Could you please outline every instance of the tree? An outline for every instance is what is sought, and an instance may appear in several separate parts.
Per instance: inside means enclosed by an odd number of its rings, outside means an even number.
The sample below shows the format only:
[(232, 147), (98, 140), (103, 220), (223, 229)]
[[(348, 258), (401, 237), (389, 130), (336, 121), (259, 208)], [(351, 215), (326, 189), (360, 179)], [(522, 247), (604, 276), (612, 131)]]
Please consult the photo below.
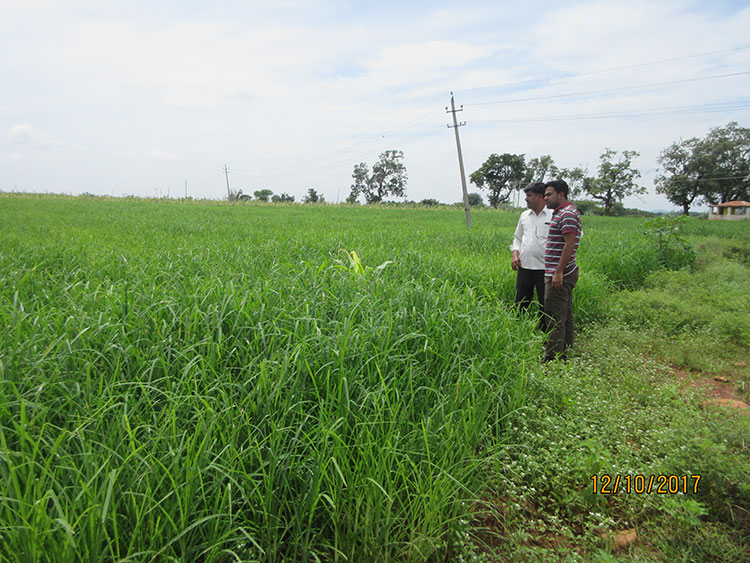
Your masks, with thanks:
[(694, 138), (674, 143), (662, 151), (659, 157), (659, 162), (663, 171), (655, 179), (657, 192), (665, 195), (670, 202), (682, 206), (684, 214), (688, 214), (690, 206), (701, 196), (709, 203), (713, 204), (736, 200), (750, 200), (750, 129), (739, 127), (736, 122), (731, 122), (725, 127), (718, 127), (711, 129), (704, 139)]
[(274, 195), (271, 197), (271, 201), (275, 203), (295, 202), (295, 197), (290, 195), (286, 193), (283, 193), (279, 195)]
[(251, 199), (251, 196), (248, 194), (243, 194), (243, 189), (236, 190), (232, 190), (228, 190), (227, 201), (234, 202), (241, 200)]
[(508, 201), (513, 190), (520, 189), (523, 185), (526, 168), (524, 155), (506, 153), (499, 155), (493, 153), (478, 170), (471, 174), (470, 179), (478, 188), (490, 190), (488, 198), (490, 205), (497, 208), (500, 203)]
[(261, 190), (254, 191), (254, 195), (258, 201), (268, 202), (270, 198), (273, 194), (272, 190), (268, 189), (263, 189)]
[(590, 200), (578, 200), (574, 202), (577, 211), (582, 215), (590, 215), (597, 214), (595, 210), (600, 209), (599, 205), (595, 202)]
[(318, 193), (314, 188), (309, 188), (307, 195), (303, 198), (303, 202), (306, 203), (316, 204), (317, 203), (324, 203), (325, 199), (323, 195)]
[(735, 200), (750, 200), (750, 128), (739, 127), (737, 122), (731, 122), (725, 127), (718, 127), (710, 130), (708, 135), (699, 145), (700, 155), (713, 163), (711, 180), (706, 182), (703, 190), (706, 200), (710, 203), (724, 203)]
[(405, 189), (407, 180), (406, 168), (403, 162), (404, 155), (402, 151), (394, 150), (387, 150), (379, 155), (379, 159), (373, 166), (371, 175), (368, 166), (365, 162), (355, 165), (352, 175), (354, 182), (351, 186), (351, 192), (346, 201), (355, 202), (360, 194), (364, 195), (367, 203), (379, 203), (388, 195), (400, 197), (405, 197), (406, 193)]
[(620, 201), (626, 196), (645, 193), (647, 188), (636, 185), (635, 180), (641, 176), (640, 171), (632, 167), (632, 159), (638, 157), (639, 153), (635, 151), (622, 151), (619, 157), (617, 151), (606, 148), (604, 153), (600, 157), (599, 174), (597, 178), (585, 177), (583, 183), (583, 188), (586, 193), (593, 198), (603, 202), (605, 209), (605, 215), (609, 216), (614, 203)]
[(569, 194), (569, 199), (580, 195), (583, 191), (584, 182), (587, 175), (587, 169), (580, 167), (575, 167), (570, 169), (564, 168), (559, 170), (560, 178), (566, 181), (569, 186), (570, 191)]
[(703, 143), (697, 138), (692, 138), (683, 141), (675, 142), (660, 153), (658, 161), (664, 171), (657, 175), (654, 181), (657, 193), (664, 194), (670, 202), (683, 208), (683, 214), (688, 215), (690, 207), (696, 199), (703, 194), (706, 187), (704, 180), (711, 177), (714, 168), (713, 163), (703, 148)]
[(483, 207), (484, 205), (483, 200), (481, 194), (475, 192), (471, 192), (473, 193), (468, 194), (468, 202), (471, 207)]
[(561, 171), (555, 164), (551, 156), (544, 155), (540, 157), (530, 159), (526, 165), (526, 170), (523, 182), (526, 184), (533, 182), (545, 182), (551, 180), (557, 179), (561, 177)]

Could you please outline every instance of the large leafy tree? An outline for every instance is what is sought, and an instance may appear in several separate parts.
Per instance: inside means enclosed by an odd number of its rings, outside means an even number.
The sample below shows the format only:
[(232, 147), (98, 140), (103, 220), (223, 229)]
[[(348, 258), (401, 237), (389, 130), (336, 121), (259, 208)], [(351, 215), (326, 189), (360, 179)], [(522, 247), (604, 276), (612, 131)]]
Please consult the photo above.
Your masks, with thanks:
[(566, 181), (570, 187), (569, 200), (583, 192), (583, 188), (587, 175), (587, 169), (580, 167), (575, 167), (571, 168), (564, 168), (560, 169), (559, 174), (560, 178)]
[(351, 192), (346, 201), (355, 202), (359, 194), (363, 194), (367, 203), (379, 203), (387, 196), (405, 197), (406, 193), (407, 174), (403, 160), (404, 156), (402, 151), (396, 150), (388, 150), (380, 154), (379, 159), (372, 167), (372, 173), (370, 173), (368, 166), (365, 162), (355, 165), (352, 175), (354, 181), (351, 187)]
[(661, 169), (655, 180), (657, 192), (665, 195), (670, 202), (683, 207), (683, 213), (687, 214), (691, 205), (702, 195), (708, 203), (724, 203), (728, 201), (750, 199), (750, 129), (741, 127), (735, 122), (730, 122), (727, 126), (714, 128), (703, 138), (692, 138), (676, 142), (663, 150), (659, 157)]
[(470, 175), (470, 181), (478, 187), (489, 191), (488, 200), (491, 205), (496, 208), (500, 203), (508, 201), (513, 190), (519, 189), (523, 186), (526, 172), (525, 155), (513, 154), (506, 153), (499, 155), (492, 153), (480, 168)]
[(745, 200), (750, 199), (750, 128), (741, 127), (735, 122), (731, 122), (725, 127), (718, 127), (710, 130), (705, 139), (699, 144), (700, 152), (700, 158), (704, 158), (713, 163), (711, 180), (707, 181), (703, 191), (706, 199), (710, 203), (723, 203), (734, 200)]
[(526, 164), (526, 169), (523, 182), (527, 184), (531, 182), (544, 182), (560, 178), (561, 174), (561, 170), (556, 165), (550, 155), (544, 155), (530, 159)]
[(657, 193), (664, 194), (670, 202), (683, 208), (683, 214), (687, 215), (691, 206), (697, 198), (704, 194), (706, 186), (705, 180), (710, 178), (713, 173), (714, 164), (703, 148), (703, 143), (696, 137), (674, 143), (662, 151), (658, 158), (661, 169), (654, 181)]
[(603, 202), (605, 209), (605, 215), (611, 215), (611, 210), (614, 204), (621, 201), (625, 196), (646, 193), (646, 188), (636, 184), (635, 180), (641, 176), (640, 171), (632, 167), (632, 160), (640, 155), (635, 151), (623, 151), (618, 155), (617, 151), (606, 148), (604, 153), (600, 157), (600, 164), (598, 168), (598, 177), (586, 177), (583, 182), (583, 189), (592, 198)]
[(580, 167), (569, 168), (559, 168), (549, 154), (527, 160), (526, 171), (524, 177), (524, 185), (533, 182), (546, 182), (552, 180), (563, 179), (569, 184), (570, 190), (569, 198), (577, 195), (582, 191), (584, 178), (586, 177), (586, 170)]

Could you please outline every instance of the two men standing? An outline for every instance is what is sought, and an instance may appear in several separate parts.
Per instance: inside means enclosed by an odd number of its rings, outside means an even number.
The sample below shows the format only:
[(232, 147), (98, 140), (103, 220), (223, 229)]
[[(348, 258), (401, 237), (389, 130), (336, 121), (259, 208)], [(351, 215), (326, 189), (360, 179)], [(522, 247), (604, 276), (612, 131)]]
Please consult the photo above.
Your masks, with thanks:
[[(545, 184), (533, 183), (526, 188), (527, 205), (530, 209), (522, 214), (518, 224), (511, 249), (513, 256), (511, 266), (518, 271), (516, 287), (516, 301), (522, 309), (527, 308), (535, 286), (543, 312), (542, 329), (549, 330), (545, 358), (545, 362), (560, 357), (565, 358), (568, 350), (572, 348), (574, 337), (573, 302), (572, 293), (578, 279), (578, 269), (576, 255), (582, 232), (580, 217), (574, 205), (568, 201), (569, 187), (565, 181), (555, 180)], [(539, 285), (533, 284), (530, 288), (526, 280), (530, 278), (539, 279), (539, 273), (525, 273), (523, 249), (535, 249), (538, 259), (540, 245), (543, 249), (544, 267), (542, 275), (544, 282), (543, 299)], [(541, 219), (537, 197), (541, 186), (544, 190), (542, 196), (549, 214), (541, 229), (533, 221)], [(525, 259), (526, 266), (539, 266), (531, 257)]]

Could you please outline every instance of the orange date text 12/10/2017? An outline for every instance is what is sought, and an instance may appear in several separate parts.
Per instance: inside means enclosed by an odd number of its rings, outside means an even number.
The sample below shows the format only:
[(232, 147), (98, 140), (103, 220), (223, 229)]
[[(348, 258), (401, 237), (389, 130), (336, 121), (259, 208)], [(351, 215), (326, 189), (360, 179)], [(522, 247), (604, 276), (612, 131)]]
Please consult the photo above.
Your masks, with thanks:
[(618, 492), (642, 494), (649, 494), (653, 492), (659, 494), (680, 494), (697, 493), (699, 482), (701, 478), (700, 474), (687, 475), (665, 474), (655, 475), (644, 475), (640, 474), (632, 475), (613, 475), (605, 474), (601, 476), (594, 475), (590, 478), (593, 482), (593, 494), (617, 494)]

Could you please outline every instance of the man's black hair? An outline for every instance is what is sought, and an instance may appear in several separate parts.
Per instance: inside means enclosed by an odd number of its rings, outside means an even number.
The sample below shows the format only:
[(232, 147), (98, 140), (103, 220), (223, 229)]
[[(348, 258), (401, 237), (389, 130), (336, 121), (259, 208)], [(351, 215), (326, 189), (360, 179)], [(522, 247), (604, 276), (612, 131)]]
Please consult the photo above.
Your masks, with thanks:
[(541, 182), (531, 182), (524, 188), (524, 192), (528, 194), (528, 193), (532, 193), (544, 196), (545, 190), (545, 184)]
[(567, 183), (563, 180), (554, 180), (546, 183), (545, 185), (545, 189), (548, 187), (552, 187), (556, 193), (563, 193), (567, 200), (569, 192), (569, 187)]

